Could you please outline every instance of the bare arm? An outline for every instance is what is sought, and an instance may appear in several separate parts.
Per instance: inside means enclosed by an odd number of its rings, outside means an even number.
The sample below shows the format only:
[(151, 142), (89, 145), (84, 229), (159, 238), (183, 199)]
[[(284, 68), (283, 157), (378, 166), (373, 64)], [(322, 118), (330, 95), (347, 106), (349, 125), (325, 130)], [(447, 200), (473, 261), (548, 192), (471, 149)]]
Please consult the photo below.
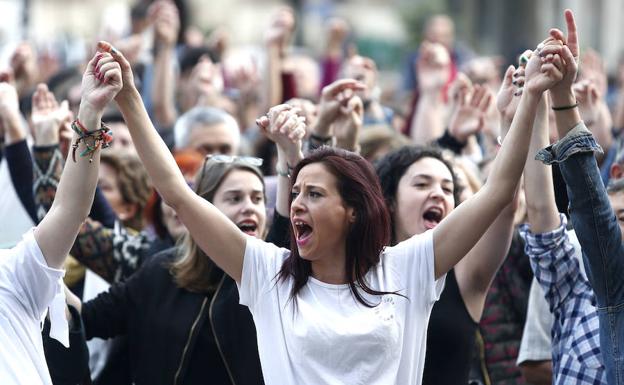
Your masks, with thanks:
[(161, 0), (152, 6), (155, 28), (155, 33), (157, 50), (154, 63), (154, 71), (152, 95), (152, 99), (154, 103), (154, 116), (157, 123), (160, 127), (172, 127), (177, 117), (174, 98), (175, 96), (175, 73), (173, 65), (175, 57), (175, 44), (177, 39), (179, 28), (179, 16), (175, 4), (168, 0)]
[(151, 123), (140, 96), (134, 85), (132, 72), (129, 64), (120, 52), (116, 51), (108, 43), (100, 42), (99, 49), (112, 52), (114, 57), (121, 66), (125, 86), (115, 99), (129, 128), (138, 153), (156, 188), (165, 202), (174, 209), (202, 250), (214, 260), (216, 264), (235, 280), (240, 282), (246, 239), (244, 234), (223, 214), (209, 202), (196, 195), (186, 182), (171, 153)]
[[(34, 236), (49, 266), (55, 268), (61, 268), (73, 244), (81, 224), (87, 217), (91, 207), (98, 176), (99, 160), (99, 150), (96, 149), (91, 163), (86, 157), (77, 157), (76, 162), (67, 161), (57, 189), (57, 194), (50, 210), (35, 230)], [(113, 61), (109, 54), (95, 56), (89, 63), (83, 76), (82, 89), (82, 99), (78, 116), (79, 120), (86, 129), (91, 131), (99, 128), (102, 112), (106, 105), (121, 88), (121, 73), (118, 64)], [(77, 148), (77, 153), (81, 153), (85, 149), (84, 142)], [(74, 141), (79, 137), (74, 132)]]
[(552, 373), (553, 375), (552, 360), (545, 360), (543, 361), (526, 361), (519, 365), (522, 375), (529, 384), (536, 385), (552, 385)]
[[(524, 178), (527, 209), (528, 217), (532, 232), (536, 234), (549, 232), (559, 227), (560, 220), (554, 196), (554, 189), (551, 168), (545, 165), (529, 156), (526, 161)], [(549, 144), (548, 117), (548, 101), (544, 97), (539, 106), (531, 141), (529, 153), (532, 155)]]
[(437, 44), (423, 42), (421, 46), (420, 53), (416, 66), (416, 73), (418, 77), (419, 97), (414, 116), (411, 125), (411, 136), (414, 143), (419, 144), (426, 144), (440, 137), (444, 134), (445, 126), (445, 111), (443, 99), (442, 90), (449, 78), (450, 74), (450, 58), (447, 51), (442, 47)]
[(455, 267), (455, 274), (462, 297), (468, 311), (475, 322), (479, 321), (482, 314), (486, 296), (495, 275), (502, 264), (509, 250), (513, 233), (513, 221), (517, 203), (513, 202), (506, 206), (471, 250)]
[(266, 137), (276, 144), (278, 153), (278, 160), (276, 165), (278, 176), (276, 207), (277, 213), (284, 217), (289, 217), (290, 189), (290, 169), (294, 167), (303, 157), (302, 148), (302, 139), (306, 131), (305, 124), (302, 118), (297, 116), (298, 109), (292, 107), (286, 104), (282, 104), (271, 108), (267, 117), (260, 118), (257, 122)]
[(543, 64), (536, 54), (531, 60), (527, 68), (527, 85), (521, 97), (520, 104), (512, 123), (511, 128), (494, 163), (492, 171), (485, 186), (475, 195), (457, 208), (434, 229), (435, 274), (437, 279), (460, 261), (474, 246), (504, 208), (512, 202), (526, 160), (534, 118), (543, 92), (562, 78), (560, 57), (555, 55)]

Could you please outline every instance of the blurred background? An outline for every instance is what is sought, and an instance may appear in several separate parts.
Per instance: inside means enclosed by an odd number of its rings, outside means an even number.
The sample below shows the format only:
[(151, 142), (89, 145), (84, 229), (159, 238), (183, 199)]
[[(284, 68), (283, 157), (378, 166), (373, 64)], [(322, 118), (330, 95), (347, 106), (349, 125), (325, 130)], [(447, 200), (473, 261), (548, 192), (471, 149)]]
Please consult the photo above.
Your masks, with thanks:
[[(267, 0), (182, 0), (176, 2), (181, 7), (185, 25), (195, 27), (207, 36), (217, 28), (226, 28), (233, 46), (259, 44), (271, 14), (279, 5), (288, 4), (296, 10), (298, 21), (296, 43), (309, 48), (313, 52), (320, 49), (323, 21), (332, 16), (341, 16), (350, 23), (352, 40), (359, 52), (374, 59), (382, 72), (399, 70), (409, 52), (413, 51), (422, 39), (424, 22), (428, 16), (437, 13), (447, 13), (455, 23), (456, 40), (482, 55), (499, 55), (507, 62), (511, 62), (521, 49), (532, 46), (545, 34), (547, 26), (556, 25), (563, 27), (562, 9), (572, 8), (578, 16), (583, 46), (590, 46), (601, 53), (611, 74), (617, 67), (622, 49), (621, 37), (624, 33), (624, 2), (620, 0), (368, 0), (295, 0), (282, 2)], [(4, 19), (0, 29), (1, 64), (6, 65), (8, 56), (20, 39), (32, 40), (40, 49), (45, 48), (69, 61), (81, 60), (86, 52), (80, 48), (82, 42), (93, 42), (96, 38), (127, 34), (130, 28), (130, 9), (134, 0), (0, 0), (0, 11)]]

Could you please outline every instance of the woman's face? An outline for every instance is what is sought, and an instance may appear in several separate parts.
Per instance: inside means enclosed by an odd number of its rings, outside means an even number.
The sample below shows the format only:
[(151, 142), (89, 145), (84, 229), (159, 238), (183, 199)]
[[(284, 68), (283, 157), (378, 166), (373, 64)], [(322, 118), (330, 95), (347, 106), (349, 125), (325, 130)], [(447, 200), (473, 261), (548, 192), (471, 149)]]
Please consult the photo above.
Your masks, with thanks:
[(346, 206), (338, 190), (336, 177), (326, 169), (322, 163), (312, 163), (302, 168), (292, 189), (293, 198), (290, 211), (291, 223), (297, 242), (299, 256), (309, 260), (318, 260), (335, 257), (344, 254), (345, 241), (350, 224), (353, 220), (354, 210)]
[(106, 163), (102, 162), (100, 165), (98, 179), (98, 186), (118, 218), (123, 221), (133, 216), (134, 212), (132, 209), (132, 205), (125, 202), (121, 193), (119, 186), (118, 174), (115, 168)]
[(167, 230), (169, 234), (174, 240), (178, 240), (186, 231), (186, 227), (184, 225), (180, 220), (177, 215), (174, 209), (172, 208), (163, 201), (161, 202), (162, 221)]
[(235, 169), (228, 173), (216, 192), (212, 203), (245, 233), (255, 237), (262, 237), (266, 226), (266, 214), (263, 183), (256, 174), (250, 171)]
[(435, 158), (427, 157), (414, 162), (406, 171), (399, 181), (394, 204), (391, 209), (394, 220), (395, 232), (398, 243), (414, 235), (422, 233), (437, 226), (441, 220), (447, 216), (454, 209), (453, 184), (452, 174), (443, 162)]

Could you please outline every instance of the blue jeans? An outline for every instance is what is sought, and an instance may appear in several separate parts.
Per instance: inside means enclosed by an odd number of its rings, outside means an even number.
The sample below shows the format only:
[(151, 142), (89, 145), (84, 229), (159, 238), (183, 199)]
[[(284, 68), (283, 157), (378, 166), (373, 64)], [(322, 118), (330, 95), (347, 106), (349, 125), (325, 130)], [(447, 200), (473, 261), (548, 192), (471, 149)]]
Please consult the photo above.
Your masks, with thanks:
[(563, 177), (566, 183), (570, 206), (571, 219), (583, 251), (583, 259), (589, 280), (595, 293), (600, 325), (600, 337), (601, 351), (607, 375), (607, 383), (617, 385), (624, 385), (624, 247), (618, 222), (610, 203), (593, 153), (601, 150), (583, 123), (578, 123), (565, 137), (555, 144), (539, 152), (536, 158), (546, 163), (559, 163)]

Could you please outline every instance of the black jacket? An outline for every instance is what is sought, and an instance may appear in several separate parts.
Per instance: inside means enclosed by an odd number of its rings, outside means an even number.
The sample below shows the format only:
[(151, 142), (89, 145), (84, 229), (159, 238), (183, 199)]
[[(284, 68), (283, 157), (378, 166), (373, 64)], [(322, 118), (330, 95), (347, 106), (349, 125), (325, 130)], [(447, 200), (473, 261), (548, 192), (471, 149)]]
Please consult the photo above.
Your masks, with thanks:
[[(122, 284), (117, 284), (91, 301), (83, 304), (82, 313), (87, 339), (94, 337), (108, 338), (123, 334), (127, 335), (130, 348), (130, 365), (135, 384), (187, 384), (196, 383), (195, 379), (188, 378), (189, 364), (193, 357), (200, 332), (208, 328), (214, 337), (221, 360), (217, 362), (206, 362), (206, 367), (223, 365), (232, 384), (263, 384), (257, 346), (256, 333), (251, 315), (247, 308), (239, 304), (238, 291), (234, 280), (215, 267), (212, 278), (219, 284), (213, 294), (193, 293), (178, 287), (168, 269), (175, 256), (175, 249), (169, 249), (147, 260), (139, 271)], [(201, 383), (210, 383), (210, 378), (204, 378)]]

